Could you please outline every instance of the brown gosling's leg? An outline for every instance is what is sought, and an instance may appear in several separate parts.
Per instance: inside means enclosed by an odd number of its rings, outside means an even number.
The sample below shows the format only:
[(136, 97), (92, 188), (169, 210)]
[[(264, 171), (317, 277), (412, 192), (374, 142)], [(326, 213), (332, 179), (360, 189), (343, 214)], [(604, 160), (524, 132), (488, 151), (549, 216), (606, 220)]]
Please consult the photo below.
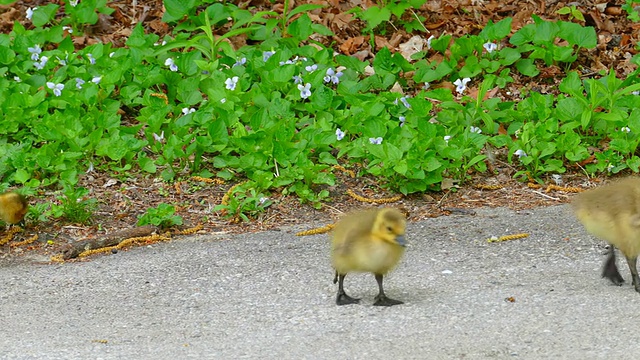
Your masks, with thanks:
[(379, 290), (379, 294), (375, 297), (373, 306), (391, 306), (395, 305), (402, 304), (404, 303), (401, 301), (389, 298), (385, 294), (383, 288), (383, 274), (375, 274), (375, 277), (378, 284)]
[[(336, 300), (336, 304), (339, 305), (343, 305), (354, 304), (359, 303), (360, 299), (351, 297), (346, 294), (343, 288), (343, 284), (346, 274), (339, 274), (336, 272), (339, 282), (339, 287)], [(334, 278), (334, 282), (335, 284), (335, 280)]]
[[(615, 247), (611, 245), (609, 251), (608, 256), (603, 267), (602, 276), (607, 278), (616, 285), (621, 286), (624, 282), (624, 280), (620, 274), (616, 265)], [(635, 264), (635, 259), (633, 263)], [(635, 269), (635, 265), (633, 266)], [(633, 269), (632, 272), (633, 275)]]
[(637, 257), (627, 257), (626, 259), (632, 275), (632, 282), (636, 291), (640, 293), (640, 278), (638, 274), (637, 267), (636, 268)]

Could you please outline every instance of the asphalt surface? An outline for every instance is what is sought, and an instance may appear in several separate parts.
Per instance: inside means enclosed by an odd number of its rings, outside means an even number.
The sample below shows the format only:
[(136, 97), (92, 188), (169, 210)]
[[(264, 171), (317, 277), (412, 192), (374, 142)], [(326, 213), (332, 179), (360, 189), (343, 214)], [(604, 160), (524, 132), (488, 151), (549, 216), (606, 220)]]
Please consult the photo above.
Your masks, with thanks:
[[(405, 301), (404, 305), (385, 308), (371, 306), (378, 289), (372, 274), (347, 275), (344, 286), (350, 295), (363, 298), (362, 305), (335, 306), (336, 287), (328, 258), (329, 244), (327, 235), (296, 237), (297, 227), (256, 234), (198, 236), (97, 257), (87, 262), (46, 265), (24, 260), (0, 262), (0, 359), (470, 359), (601, 359), (634, 359), (640, 356), (638, 329), (640, 297), (630, 284), (630, 275), (625, 261), (619, 257), (619, 268), (627, 283), (619, 288), (599, 277), (605, 249), (604, 243), (587, 235), (565, 205), (518, 212), (502, 209), (480, 209), (475, 216), (448, 216), (409, 224), (407, 240), (411, 243), (400, 266), (385, 279), (386, 295)], [(486, 238), (523, 232), (532, 234), (527, 238), (488, 244)]]

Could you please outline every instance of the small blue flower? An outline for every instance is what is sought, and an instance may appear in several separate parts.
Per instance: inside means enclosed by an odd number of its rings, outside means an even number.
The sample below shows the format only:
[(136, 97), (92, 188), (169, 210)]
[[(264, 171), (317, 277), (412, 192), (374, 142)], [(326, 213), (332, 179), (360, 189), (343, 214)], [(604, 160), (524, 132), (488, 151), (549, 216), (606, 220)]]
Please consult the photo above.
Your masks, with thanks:
[(461, 79), (456, 79), (458, 80), (454, 81), (454, 85), (456, 85), (456, 91), (460, 94), (462, 94), (466, 89), (466, 85), (469, 81), (470, 83), (470, 78), (465, 78)]
[(275, 54), (275, 51), (264, 51), (263, 54), (263, 61), (266, 62), (271, 56)]
[(528, 156), (523, 150), (519, 149), (514, 152), (514, 155), (516, 155), (520, 158)]
[(404, 116), (399, 116), (400, 124), (399, 126), (401, 127), (404, 126), (406, 119)]
[(87, 56), (88, 60), (89, 58), (90, 64), (95, 65), (96, 61), (92, 54), (90, 53), (88, 53)]
[(483, 44), (483, 46), (487, 52), (491, 53), (496, 50), (497, 50), (497, 44), (490, 42), (486, 42), (488, 43)]
[(480, 128), (473, 126), (470, 127), (470, 132), (480, 134), (482, 133), (482, 130)]
[(154, 138), (157, 142), (163, 142), (164, 138), (164, 131), (161, 131), (163, 132), (159, 135), (158, 135), (155, 133), (152, 134)]
[(70, 34), (74, 33), (73, 32), (73, 28), (69, 26), (63, 26), (62, 29), (64, 31), (66, 31)]
[(49, 89), (52, 89), (55, 96), (60, 96), (61, 94), (61, 92), (64, 88), (64, 84), (61, 83), (57, 84), (56, 84), (52, 82), (47, 82), (46, 84)]
[(244, 57), (239, 59), (235, 62), (237, 63), (234, 63), (233, 67), (240, 66), (244, 65), (244, 63), (245, 65), (247, 60), (246, 57)]
[(29, 7), (26, 11), (26, 18), (29, 20), (31, 20), (34, 12), (38, 7), (34, 7), (34, 8)]
[(369, 138), (370, 143), (376, 145), (380, 145), (382, 143), (383, 139), (382, 137), (379, 137), (375, 138)]
[(99, 84), (102, 78), (102, 76), (96, 76), (92, 78), (91, 82), (96, 83), (94, 84)]
[(42, 51), (41, 47), (37, 44), (32, 47), (28, 47), (28, 48), (29, 53), (31, 53), (31, 60), (36, 61), (40, 60), (39, 59), (39, 55), (40, 55)]
[(405, 107), (407, 108), (411, 108), (411, 106), (408, 102), (405, 96), (404, 96), (400, 98), (400, 100)]
[(223, 104), (226, 103), (226, 98), (223, 98), (219, 101)]
[(233, 91), (235, 89), (239, 79), (238, 76), (235, 76), (231, 78), (227, 78), (225, 82), (226, 88)]
[(336, 137), (338, 141), (342, 140), (344, 138), (345, 134), (340, 128), (337, 128), (336, 131)]
[(334, 68), (328, 68), (326, 72), (326, 76), (323, 79), (325, 83), (331, 82), (334, 84), (338, 84), (339, 82), (339, 78), (344, 74), (340, 71), (336, 73), (333, 69)]
[(311, 90), (310, 92), (311, 85), (310, 83), (306, 83), (303, 87), (302, 83), (297, 85), (298, 90), (300, 90), (300, 94), (301, 98), (306, 99), (311, 96)]
[(451, 136), (450, 135), (446, 135), (445, 137), (444, 135), (444, 140), (447, 145), (448, 145), (448, 143), (451, 138)]
[(14, 76), (14, 80), (17, 82), (22, 82), (22, 81), (19, 76)]
[(34, 67), (39, 70), (41, 70), (45, 67), (48, 60), (48, 58), (47, 56), (43, 56), (40, 58), (40, 62), (34, 62)]
[(76, 88), (78, 89), (82, 89), (82, 85), (86, 84), (85, 83), (85, 81), (83, 79), (79, 78), (75, 78), (76, 84)]
[(295, 85), (296, 84), (301, 84), (303, 83), (303, 79), (302, 79), (301, 75), (294, 75), (292, 79), (293, 79)]
[(164, 65), (167, 66), (169, 66), (170, 70), (174, 72), (178, 71), (178, 66), (177, 66), (172, 58), (167, 58), (165, 61)]
[(311, 65), (309, 65), (305, 67), (305, 70), (310, 73), (311, 73), (316, 70), (317, 70), (318, 66), (315, 64)]

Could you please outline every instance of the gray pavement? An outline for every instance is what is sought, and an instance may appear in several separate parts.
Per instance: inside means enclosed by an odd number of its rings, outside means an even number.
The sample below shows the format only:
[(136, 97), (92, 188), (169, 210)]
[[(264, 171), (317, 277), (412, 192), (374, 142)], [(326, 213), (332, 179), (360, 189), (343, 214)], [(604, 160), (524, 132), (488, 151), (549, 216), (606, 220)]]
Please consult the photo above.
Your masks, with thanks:
[[(449, 216), (408, 224), (409, 247), (401, 265), (384, 280), (387, 294), (407, 304), (383, 309), (371, 305), (378, 288), (372, 275), (362, 274), (346, 276), (345, 287), (350, 296), (363, 297), (363, 304), (338, 307), (334, 304), (336, 288), (328, 257), (329, 244), (327, 235), (296, 237), (294, 228), (256, 234), (197, 236), (95, 258), (88, 262), (46, 265), (23, 261), (0, 262), (0, 359), (427, 359), (605, 359), (634, 359), (640, 356), (638, 329), (640, 295), (633, 290), (626, 262), (619, 258), (619, 267), (628, 284), (617, 288), (599, 277), (605, 244), (588, 236), (564, 205), (517, 212), (504, 209), (480, 209), (476, 216)], [(529, 238), (497, 243), (487, 243), (488, 236), (530, 232)]]

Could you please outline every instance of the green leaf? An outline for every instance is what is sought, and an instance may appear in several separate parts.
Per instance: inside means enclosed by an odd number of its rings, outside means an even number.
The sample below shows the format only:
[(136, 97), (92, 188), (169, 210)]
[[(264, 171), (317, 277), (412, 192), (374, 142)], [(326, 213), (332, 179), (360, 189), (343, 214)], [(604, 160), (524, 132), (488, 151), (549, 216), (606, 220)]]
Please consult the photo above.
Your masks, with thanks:
[(0, 63), (6, 65), (11, 64), (14, 60), (16, 56), (15, 52), (8, 47), (3, 45), (0, 45)]
[(560, 37), (568, 41), (572, 45), (576, 45), (583, 48), (595, 48), (597, 44), (597, 36), (594, 28), (589, 26), (590, 27), (584, 27), (578, 24), (569, 22), (565, 22), (561, 21), (559, 24), (559, 30), (560, 28), (559, 37)]
[(138, 159), (138, 164), (141, 169), (149, 173), (156, 173), (157, 169), (155, 164), (152, 159), (149, 158), (145, 156), (143, 156)]
[(312, 10), (324, 8), (325, 6), (326, 5), (312, 4), (305, 4), (298, 6), (290, 11), (287, 15), (287, 19), (291, 19), (294, 16), (299, 13), (312, 11)]
[(196, 0), (163, 0), (165, 11), (162, 20), (165, 22), (174, 22), (181, 19), (190, 12), (192, 8), (197, 4)]
[(480, 33), (479, 36), (486, 40), (494, 41), (496, 40), (500, 40), (508, 36), (511, 31), (512, 17), (507, 17), (495, 24), (490, 19), (488, 23)]
[(288, 33), (295, 37), (300, 41), (306, 40), (313, 33), (312, 24), (311, 20), (307, 14), (304, 14), (292, 22), (288, 27)]
[(40, 6), (36, 9), (33, 12), (32, 22), (34, 26), (39, 27), (43, 26), (49, 22), (54, 19), (55, 15), (59, 8), (59, 6), (55, 4), (49, 4), (45, 6)]
[(375, 28), (383, 22), (389, 21), (391, 16), (391, 12), (385, 7), (381, 8), (376, 5), (370, 7), (362, 13), (362, 19), (366, 21), (368, 25), (365, 29), (365, 31), (369, 31)]
[(520, 73), (521, 73), (526, 76), (533, 77), (537, 76), (539, 73), (539, 71), (535, 65), (533, 60), (531, 59), (521, 59), (516, 62), (516, 67)]

